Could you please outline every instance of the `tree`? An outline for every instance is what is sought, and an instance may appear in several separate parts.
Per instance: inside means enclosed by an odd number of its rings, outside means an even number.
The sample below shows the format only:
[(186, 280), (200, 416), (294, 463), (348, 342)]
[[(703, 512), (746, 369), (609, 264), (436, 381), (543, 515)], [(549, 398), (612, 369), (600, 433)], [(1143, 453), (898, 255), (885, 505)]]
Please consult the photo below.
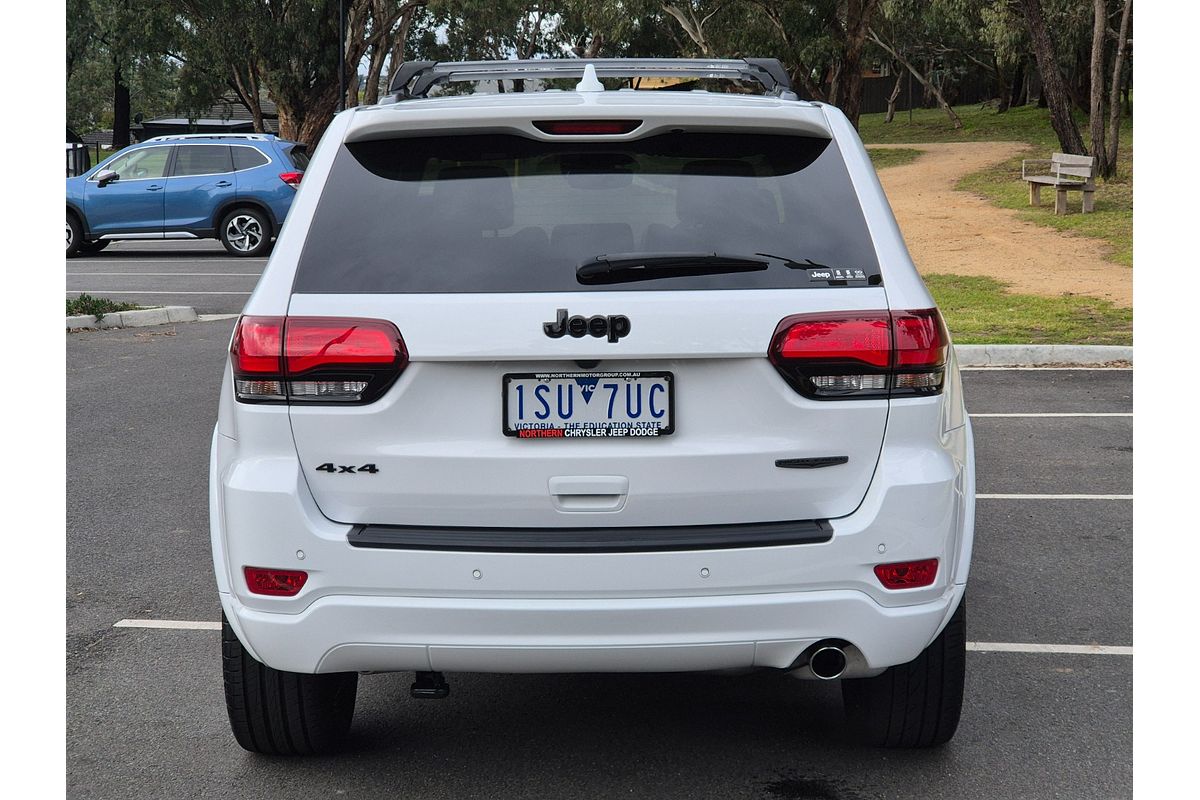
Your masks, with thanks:
[[(931, 13), (934, 6), (920, 0), (883, 0), (877, 26), (868, 27), (868, 35), (871, 41), (918, 80), (929, 94), (933, 96), (958, 130), (963, 123), (946, 98), (938, 81), (934, 79), (932, 67), (956, 49), (950, 43), (957, 44), (949, 26)], [(928, 72), (918, 69), (916, 62), (929, 65)], [(899, 75), (893, 93), (898, 92), (900, 84)]]
[(1132, 0), (1124, 0), (1120, 27), (1117, 37), (1117, 45), (1110, 87), (1109, 108), (1109, 125), (1106, 160), (1109, 168), (1106, 178), (1115, 174), (1118, 151), (1121, 107), (1120, 96), (1126, 80), (1125, 57), (1129, 40), (1129, 30), (1131, 22)]
[(151, 0), (113, 0), (109, 2), (94, 0), (69, 0), (66, 37), (67, 92), (67, 116), (69, 125), (85, 131), (112, 126), (114, 147), (128, 145), (130, 123), (137, 113), (148, 116), (175, 109), (176, 87), (180, 66), (168, 53), (180, 30), (167, 9)]
[(1022, 9), (1042, 80), (1042, 88), (1050, 110), (1051, 122), (1063, 151), (1070, 154), (1086, 154), (1084, 143), (1072, 115), (1072, 102), (1064, 84), (1057, 60), (1054, 42), (1047, 28), (1040, 0), (1020, 0)]
[(1090, 87), (1089, 124), (1091, 143), (1091, 151), (1095, 159), (1098, 174), (1106, 176), (1111, 175), (1111, 168), (1108, 162), (1104, 139), (1106, 121), (1104, 115), (1105, 87), (1105, 52), (1107, 28), (1107, 0), (1093, 0), (1093, 13), (1094, 17), (1090, 64)]

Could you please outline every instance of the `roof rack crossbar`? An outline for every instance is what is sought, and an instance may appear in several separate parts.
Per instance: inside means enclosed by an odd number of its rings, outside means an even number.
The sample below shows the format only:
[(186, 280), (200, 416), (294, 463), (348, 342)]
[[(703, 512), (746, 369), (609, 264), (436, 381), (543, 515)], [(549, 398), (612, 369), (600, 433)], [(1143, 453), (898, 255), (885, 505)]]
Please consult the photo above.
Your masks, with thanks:
[(174, 134), (155, 136), (143, 141), (146, 142), (157, 142), (184, 139), (197, 139), (201, 138), (212, 139), (232, 138), (241, 139), (260, 140), (264, 141), (276, 138), (274, 134), (252, 133), (194, 133), (192, 134)]
[(416, 61), (402, 63), (389, 86), (389, 93), (400, 99), (424, 97), (433, 86), (452, 80), (484, 80), (582, 77), (585, 67), (589, 64), (594, 66), (597, 76), (602, 78), (664, 76), (719, 78), (757, 81), (769, 93), (780, 95), (793, 89), (786, 69), (777, 58), (727, 59), (614, 58), (610, 59), (545, 59), (455, 62)]

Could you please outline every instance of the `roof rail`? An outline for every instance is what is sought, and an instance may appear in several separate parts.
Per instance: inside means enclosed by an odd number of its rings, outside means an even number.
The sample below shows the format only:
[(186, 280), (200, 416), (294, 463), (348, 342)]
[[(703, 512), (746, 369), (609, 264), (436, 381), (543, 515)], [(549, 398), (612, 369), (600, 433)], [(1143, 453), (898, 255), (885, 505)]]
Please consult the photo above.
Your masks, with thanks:
[(216, 133), (210, 134), (195, 133), (191, 134), (177, 134), (157, 136), (144, 140), (144, 143), (192, 139), (224, 139), (229, 138), (268, 141), (276, 138), (274, 134), (250, 133)]
[(414, 61), (402, 63), (393, 78), (388, 90), (395, 100), (424, 97), (433, 86), (449, 81), (519, 79), (582, 78), (587, 65), (593, 65), (599, 78), (661, 76), (719, 78), (757, 81), (768, 93), (796, 100), (788, 73), (779, 60), (774, 58), (720, 59), (628, 58), (607, 59), (544, 59), (456, 62)]

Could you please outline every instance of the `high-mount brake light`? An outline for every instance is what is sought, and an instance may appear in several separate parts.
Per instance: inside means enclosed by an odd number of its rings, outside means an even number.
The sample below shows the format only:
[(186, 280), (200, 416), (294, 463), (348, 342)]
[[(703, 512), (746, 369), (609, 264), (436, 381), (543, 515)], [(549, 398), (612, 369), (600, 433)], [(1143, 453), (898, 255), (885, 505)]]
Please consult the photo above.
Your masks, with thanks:
[(885, 589), (894, 590), (925, 587), (933, 584), (936, 578), (939, 563), (937, 558), (903, 562), (875, 565), (874, 572)]
[(244, 402), (269, 403), (317, 403), (358, 404), (370, 402), (382, 395), (407, 366), (407, 352), (400, 333), (394, 324), (386, 320), (324, 317), (266, 317), (244, 316), (239, 320), (231, 346), (231, 358), (237, 399)]
[(796, 315), (780, 321), (772, 341), (769, 357), (780, 373), (799, 393), (814, 399), (853, 399), (927, 395), (941, 393), (950, 340), (937, 308), (906, 311), (852, 312)]
[(533, 125), (542, 132), (553, 135), (617, 135), (631, 132), (636, 129), (642, 124), (642, 120), (565, 120), (561, 121), (534, 121)]
[(290, 171), (290, 172), (279, 173), (279, 178), (286, 184), (294, 189), (299, 187), (304, 173), (300, 171)]
[(274, 596), (293, 596), (299, 593), (306, 582), (308, 576), (306, 572), (301, 570), (288, 570), (252, 567), (246, 566), (243, 571), (249, 591), (254, 594)]

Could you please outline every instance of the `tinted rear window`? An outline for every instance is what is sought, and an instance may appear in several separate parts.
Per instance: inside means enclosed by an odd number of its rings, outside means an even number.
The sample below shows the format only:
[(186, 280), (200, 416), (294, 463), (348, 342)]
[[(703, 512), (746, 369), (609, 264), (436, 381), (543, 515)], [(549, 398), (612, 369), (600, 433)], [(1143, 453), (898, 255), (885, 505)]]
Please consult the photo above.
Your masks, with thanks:
[(234, 166), (235, 170), (242, 170), (254, 168), (267, 164), (269, 160), (264, 154), (252, 147), (244, 146), (233, 146), (232, 149)]
[(306, 148), (301, 145), (295, 145), (285, 152), (295, 168), (302, 171), (307, 169), (309, 162), (309, 158)]
[(601, 255), (705, 252), (741, 256), (766, 253), (801, 264), (857, 269), (876, 277), (879, 271), (865, 221), (836, 145), (829, 140), (795, 136), (679, 132), (623, 143), (545, 142), (505, 134), (401, 138), (353, 143), (341, 147), (312, 221), (293, 288), (300, 293), (512, 292), (796, 288), (829, 286), (828, 282), (811, 282), (807, 270), (773, 261), (768, 269), (587, 285), (576, 277), (576, 267)]
[(233, 168), (230, 153), (230, 148), (225, 145), (177, 145), (176, 150), (176, 158), (172, 174), (178, 176), (221, 174), (231, 172)]

